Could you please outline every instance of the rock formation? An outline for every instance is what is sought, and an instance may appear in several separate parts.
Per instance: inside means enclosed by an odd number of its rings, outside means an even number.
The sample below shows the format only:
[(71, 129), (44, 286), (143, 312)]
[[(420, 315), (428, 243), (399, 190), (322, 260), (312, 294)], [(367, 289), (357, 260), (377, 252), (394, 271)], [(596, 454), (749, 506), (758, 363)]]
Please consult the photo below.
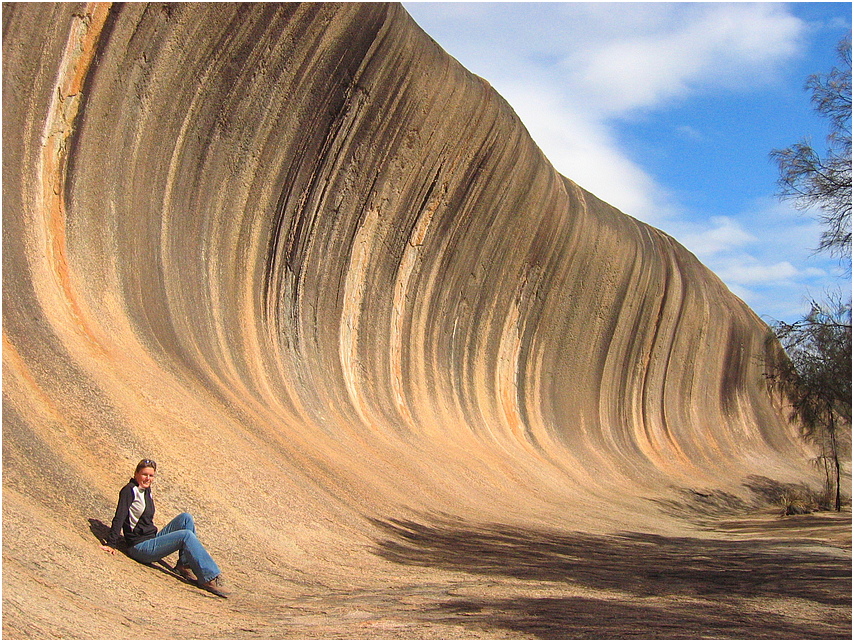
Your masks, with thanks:
[(3, 8), (3, 426), (4, 632), (8, 635), (185, 637), (178, 617), (154, 623), (126, 611), (138, 588), (158, 582), (167, 602), (203, 598), (98, 550), (91, 520), (110, 521), (118, 490), (143, 456), (158, 459), (158, 519), (190, 509), (236, 585), (261, 600), (279, 585), (359, 586), (360, 573), (391, 563), (371, 552), (385, 520), (442, 519), (588, 532), (686, 533), (693, 527), (672, 509), (686, 494), (750, 503), (749, 479), (810, 482), (807, 453), (763, 379), (767, 327), (697, 259), (667, 235), (614, 209), (552, 169), (507, 102), (443, 51), (395, 4), (12, 5)]

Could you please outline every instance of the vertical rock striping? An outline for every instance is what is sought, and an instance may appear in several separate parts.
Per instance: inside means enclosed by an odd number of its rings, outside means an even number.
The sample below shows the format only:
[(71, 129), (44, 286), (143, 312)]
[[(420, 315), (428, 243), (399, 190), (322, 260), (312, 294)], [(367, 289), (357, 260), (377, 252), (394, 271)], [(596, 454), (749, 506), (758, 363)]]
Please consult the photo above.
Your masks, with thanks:
[[(669, 497), (674, 488), (707, 488), (745, 495), (744, 478), (755, 474), (786, 482), (810, 480), (806, 452), (762, 379), (766, 326), (691, 254), (665, 234), (614, 209), (553, 170), (508, 104), (483, 80), (466, 71), (419, 29), (400, 6), (380, 4), (12, 4), (4, 6), (3, 357), (4, 554), (19, 555), (16, 514), (49, 531), (61, 522), (86, 539), (86, 518), (108, 519), (128, 467), (145, 455), (163, 461), (161, 510), (196, 507), (220, 542), (224, 558), (264, 549), (275, 563), (333, 574), (330, 549), (345, 558), (373, 531), (364, 517), (446, 514), (485, 521), (560, 526), (583, 530), (683, 528), (648, 500)], [(87, 480), (60, 501), (55, 480), (71, 476)], [(227, 470), (228, 484), (202, 484)], [(11, 568), (13, 587), (27, 586)]]

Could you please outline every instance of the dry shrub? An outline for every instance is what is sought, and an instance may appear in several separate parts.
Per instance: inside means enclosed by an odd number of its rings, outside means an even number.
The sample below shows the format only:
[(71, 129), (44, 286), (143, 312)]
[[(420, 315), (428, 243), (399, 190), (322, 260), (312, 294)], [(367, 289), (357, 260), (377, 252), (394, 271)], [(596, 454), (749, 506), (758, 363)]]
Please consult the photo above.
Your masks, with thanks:
[(804, 487), (789, 487), (782, 492), (778, 501), (781, 509), (781, 516), (800, 515), (821, 511), (828, 511), (833, 509), (834, 503), (834, 493), (830, 490), (817, 491)]

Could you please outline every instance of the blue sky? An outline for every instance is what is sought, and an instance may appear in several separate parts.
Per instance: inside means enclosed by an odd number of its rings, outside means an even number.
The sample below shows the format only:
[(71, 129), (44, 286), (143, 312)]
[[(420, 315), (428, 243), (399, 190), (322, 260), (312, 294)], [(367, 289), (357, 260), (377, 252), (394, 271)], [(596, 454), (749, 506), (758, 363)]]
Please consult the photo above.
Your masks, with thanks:
[(809, 74), (828, 72), (837, 62), (835, 46), (851, 29), (852, 3), (720, 3), (404, 2), (404, 6), (423, 29), (466, 68), (484, 78), (511, 104), (556, 170), (628, 214), (666, 231), (693, 252), (765, 320), (794, 320), (807, 311), (807, 296), (820, 298), (829, 290), (851, 291), (850, 272), (835, 259), (813, 254), (822, 230), (813, 218), (776, 199), (778, 169), (769, 159), (770, 150), (789, 146), (806, 137), (823, 152), (828, 123), (814, 112), (804, 85)]

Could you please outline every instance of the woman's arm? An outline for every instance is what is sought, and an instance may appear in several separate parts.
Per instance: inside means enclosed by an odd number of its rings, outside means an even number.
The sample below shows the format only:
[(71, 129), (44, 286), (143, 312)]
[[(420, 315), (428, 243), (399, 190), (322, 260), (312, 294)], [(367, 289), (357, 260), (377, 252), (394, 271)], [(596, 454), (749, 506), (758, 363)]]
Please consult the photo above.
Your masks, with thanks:
[(116, 511), (112, 521), (110, 530), (105, 544), (101, 548), (108, 548), (114, 552), (119, 540), (124, 522), (128, 515), (130, 506), (133, 499), (133, 492), (129, 485), (125, 485), (119, 493)]

